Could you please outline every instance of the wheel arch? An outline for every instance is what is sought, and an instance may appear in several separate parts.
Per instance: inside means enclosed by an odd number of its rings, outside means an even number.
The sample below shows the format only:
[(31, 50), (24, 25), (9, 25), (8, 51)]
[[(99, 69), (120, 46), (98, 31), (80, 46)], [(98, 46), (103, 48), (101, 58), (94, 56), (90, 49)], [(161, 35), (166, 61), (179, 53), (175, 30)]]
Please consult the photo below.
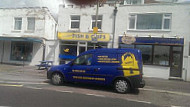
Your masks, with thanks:
[(112, 86), (114, 86), (115, 81), (121, 79), (126, 80), (130, 85), (132, 89), (134, 87), (131, 81), (128, 77), (124, 77), (120, 76), (119, 77), (115, 77), (112, 82)]
[(58, 70), (54, 71), (51, 75), (52, 78), (52, 75), (56, 73), (61, 74), (61, 75), (64, 79), (66, 77), (64, 75), (61, 71)]

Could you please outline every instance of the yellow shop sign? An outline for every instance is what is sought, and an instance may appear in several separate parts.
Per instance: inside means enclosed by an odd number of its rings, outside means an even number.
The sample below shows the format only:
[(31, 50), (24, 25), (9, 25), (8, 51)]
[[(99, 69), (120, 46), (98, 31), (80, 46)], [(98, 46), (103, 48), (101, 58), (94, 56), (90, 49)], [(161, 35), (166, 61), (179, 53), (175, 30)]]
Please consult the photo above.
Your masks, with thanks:
[(64, 33), (59, 32), (58, 35), (58, 39), (64, 40), (68, 40), (81, 41), (92, 41), (105, 42), (109, 42), (110, 40), (110, 35), (105, 33), (100, 33), (96, 34), (90, 33), (72, 33), (68, 32)]

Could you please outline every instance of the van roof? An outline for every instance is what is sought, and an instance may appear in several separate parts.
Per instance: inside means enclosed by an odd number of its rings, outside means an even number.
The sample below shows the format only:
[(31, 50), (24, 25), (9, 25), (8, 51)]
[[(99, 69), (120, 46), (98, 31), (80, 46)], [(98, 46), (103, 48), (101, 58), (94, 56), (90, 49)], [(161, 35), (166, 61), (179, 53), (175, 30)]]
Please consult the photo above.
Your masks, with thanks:
[(136, 49), (124, 48), (118, 48), (120, 49), (116, 48), (99, 48), (95, 49), (89, 50), (83, 53), (87, 54), (85, 53), (91, 53), (95, 52), (100, 53), (119, 53), (130, 52), (135, 53), (140, 52), (140, 51)]

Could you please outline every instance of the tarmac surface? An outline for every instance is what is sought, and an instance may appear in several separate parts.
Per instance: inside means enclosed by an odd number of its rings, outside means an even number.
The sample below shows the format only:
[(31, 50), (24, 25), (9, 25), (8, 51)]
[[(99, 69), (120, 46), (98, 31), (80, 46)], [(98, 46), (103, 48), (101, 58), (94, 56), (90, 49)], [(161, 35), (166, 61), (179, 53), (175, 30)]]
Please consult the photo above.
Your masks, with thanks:
[(189, 107), (190, 105), (190, 82), (181, 81), (164, 79), (147, 77), (144, 77), (146, 84), (144, 88), (139, 88), (139, 90), (134, 90), (134, 92), (127, 94), (122, 94), (114, 93), (112, 89), (110, 88), (98, 86), (88, 85), (76, 84), (72, 84), (68, 83), (61, 86), (55, 86), (50, 84), (49, 81), (46, 76), (46, 70), (38, 70), (38, 67), (34, 66), (20, 66), (12, 65), (0, 64), (0, 86), (7, 86), (20, 87), (41, 90), (49, 90), (56, 91), (64, 93), (68, 93), (72, 94), (76, 93), (86, 95), (111, 98), (123, 99), (129, 101), (142, 102), (146, 104), (153, 104), (161, 106), (172, 107), (176, 106), (183, 107)]

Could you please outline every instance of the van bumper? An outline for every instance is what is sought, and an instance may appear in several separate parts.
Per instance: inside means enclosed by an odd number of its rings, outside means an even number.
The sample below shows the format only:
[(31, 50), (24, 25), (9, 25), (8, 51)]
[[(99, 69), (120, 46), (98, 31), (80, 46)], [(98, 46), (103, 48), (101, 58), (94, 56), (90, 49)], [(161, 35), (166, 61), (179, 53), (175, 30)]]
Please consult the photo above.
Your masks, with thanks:
[(130, 82), (131, 82), (131, 87), (134, 88), (143, 88), (145, 85), (145, 81), (139, 76), (131, 76), (133, 77), (128, 77)]
[(143, 88), (145, 85), (145, 81), (143, 79), (140, 83), (140, 88)]
[(53, 72), (49, 71), (47, 71), (47, 79), (51, 79), (51, 76)]

